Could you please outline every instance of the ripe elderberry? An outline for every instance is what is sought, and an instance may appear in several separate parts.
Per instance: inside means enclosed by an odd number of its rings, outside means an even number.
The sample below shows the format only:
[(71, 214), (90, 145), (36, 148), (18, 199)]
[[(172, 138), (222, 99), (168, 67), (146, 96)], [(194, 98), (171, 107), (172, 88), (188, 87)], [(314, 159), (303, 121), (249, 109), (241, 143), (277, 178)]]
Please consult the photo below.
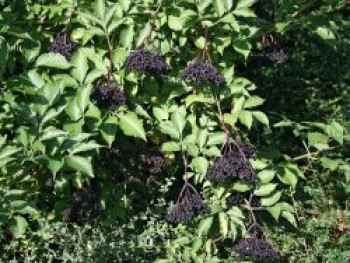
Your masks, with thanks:
[(289, 57), (289, 56), (283, 49), (280, 45), (278, 41), (276, 36), (273, 34), (268, 34), (262, 37), (262, 44), (264, 48), (264, 49), (261, 55), (264, 59), (273, 63), (276, 64), (284, 63)]
[(273, 247), (264, 239), (255, 237), (249, 237), (251, 238), (246, 238), (242, 240), (237, 244), (234, 246), (234, 250), (240, 257), (244, 258), (248, 257), (254, 260), (266, 262), (275, 262), (280, 261), (281, 257), (279, 253), (275, 251)]
[(82, 189), (76, 192), (69, 206), (62, 212), (63, 220), (65, 221), (81, 223), (87, 223), (92, 221), (102, 214), (102, 207), (99, 199), (100, 193), (100, 188), (96, 182), (92, 182), (89, 186)]
[(190, 83), (193, 83), (198, 85), (204, 83), (209, 83), (218, 86), (225, 84), (225, 80), (223, 76), (211, 63), (207, 61), (203, 61), (197, 58), (196, 58), (188, 64), (188, 65), (180, 74), (180, 79)]
[(115, 110), (119, 108), (121, 106), (126, 104), (127, 100), (125, 95), (123, 91), (118, 87), (116, 83), (115, 83), (111, 81), (101, 80), (97, 82), (97, 83), (91, 94), (91, 99), (99, 106), (97, 107), (105, 108), (111, 110)]
[(70, 31), (66, 29), (62, 29), (57, 35), (55, 39), (49, 48), (48, 52), (58, 53), (64, 56), (65, 56), (69, 61), (72, 56), (76, 50), (78, 46), (77, 43), (73, 42), (71, 39), (70, 35)]
[(143, 48), (139, 48), (131, 52), (125, 63), (126, 69), (130, 71), (136, 71), (144, 73), (148, 73), (157, 76), (166, 75), (170, 70), (164, 59), (157, 53)]
[(255, 156), (256, 150), (252, 145), (244, 143), (227, 143), (224, 148), (224, 151), (229, 150), (220, 157), (215, 158), (213, 165), (209, 169), (207, 175), (207, 179), (219, 181), (223, 181), (226, 179), (240, 179), (250, 183), (255, 182), (257, 178), (256, 174), (247, 158)]
[(172, 208), (166, 216), (165, 218), (168, 222), (178, 224), (178, 223), (187, 222), (191, 220), (194, 216), (199, 215), (203, 215), (208, 211), (200, 196), (198, 192), (191, 191), (189, 186), (185, 185), (185, 188), (183, 193), (175, 207)]

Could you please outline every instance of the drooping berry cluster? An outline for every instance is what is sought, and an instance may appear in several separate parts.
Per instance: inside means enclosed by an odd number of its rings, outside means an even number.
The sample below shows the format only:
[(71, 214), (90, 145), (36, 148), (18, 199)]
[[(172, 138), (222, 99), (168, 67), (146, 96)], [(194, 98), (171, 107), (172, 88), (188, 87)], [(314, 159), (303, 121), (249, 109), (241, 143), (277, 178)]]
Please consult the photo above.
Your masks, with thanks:
[[(240, 205), (240, 204), (244, 204), (244, 199), (249, 200), (250, 195), (249, 192), (233, 192), (235, 193), (231, 193), (231, 194), (227, 199), (227, 204), (231, 206)], [(256, 196), (252, 196), (251, 200), (250, 201), (250, 205), (253, 207), (260, 207), (261, 205), (261, 203), (260, 198), (259, 198)]]
[(95, 181), (87, 187), (80, 190), (75, 193), (71, 203), (62, 213), (63, 219), (64, 221), (81, 223), (85, 223), (93, 221), (97, 218), (102, 214), (102, 207), (99, 199), (100, 191), (99, 187)]
[(123, 90), (120, 89), (115, 82), (103, 80), (98, 81), (96, 85), (91, 94), (91, 99), (99, 106), (97, 107), (105, 108), (111, 110), (115, 110), (119, 108), (121, 106), (126, 104), (127, 100)]
[(283, 48), (282, 48), (277, 45), (275, 45), (265, 48), (264, 53), (265, 58), (266, 58), (275, 64), (280, 64), (285, 62), (289, 57), (289, 55), (285, 52)]
[(204, 215), (207, 211), (207, 209), (200, 196), (199, 193), (191, 191), (190, 190), (189, 186), (184, 185), (186, 186), (184, 193), (180, 198), (178, 202), (175, 207), (172, 208), (166, 216), (165, 218), (168, 222), (178, 224), (178, 223), (187, 222), (191, 220), (194, 216), (199, 215)]
[(210, 168), (207, 174), (207, 178), (211, 180), (222, 181), (228, 179), (240, 179), (247, 182), (253, 182), (257, 179), (256, 174), (247, 158), (255, 156), (256, 151), (254, 147), (249, 144), (236, 143), (232, 144), (227, 144), (224, 146), (230, 150), (227, 153), (220, 157), (215, 158), (213, 164)]
[(159, 153), (155, 152), (147, 152), (140, 154), (140, 156), (141, 166), (147, 170), (149, 174), (154, 175), (160, 174), (164, 169), (166, 164), (165, 161), (164, 157)]
[(262, 40), (262, 44), (264, 48), (264, 49), (261, 55), (264, 59), (273, 63), (276, 64), (284, 63), (289, 57), (289, 56), (280, 45), (277, 38), (274, 34), (268, 34), (263, 36)]
[(243, 258), (250, 258), (254, 260), (266, 262), (276, 262), (280, 260), (281, 258), (280, 254), (274, 250), (274, 249), (265, 239), (254, 237), (249, 237), (251, 238), (246, 238), (240, 241), (239, 242), (239, 243), (234, 246), (234, 251)]
[(198, 85), (204, 83), (215, 84), (213, 85), (220, 86), (224, 84), (225, 84), (225, 80), (223, 76), (211, 63), (207, 61), (203, 61), (197, 58), (192, 61), (189, 64), (180, 74), (180, 79), (190, 83), (193, 83)]
[(125, 63), (126, 69), (130, 71), (136, 71), (144, 73), (148, 73), (157, 76), (166, 75), (170, 70), (164, 59), (157, 53), (143, 48), (139, 48), (131, 52)]
[(78, 46), (77, 43), (76, 43), (72, 41), (70, 35), (70, 31), (66, 29), (64, 29), (58, 33), (55, 39), (49, 48), (48, 52), (58, 53), (64, 56), (69, 60), (72, 56), (76, 50)]

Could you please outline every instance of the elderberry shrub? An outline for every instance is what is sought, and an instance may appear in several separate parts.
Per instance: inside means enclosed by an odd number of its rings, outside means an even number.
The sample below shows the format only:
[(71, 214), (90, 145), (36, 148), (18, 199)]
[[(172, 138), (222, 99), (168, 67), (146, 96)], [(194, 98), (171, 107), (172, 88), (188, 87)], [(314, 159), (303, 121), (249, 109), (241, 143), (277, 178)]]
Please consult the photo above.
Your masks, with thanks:
[(186, 68), (180, 73), (180, 79), (187, 82), (196, 84), (198, 85), (204, 83), (209, 83), (218, 86), (224, 85), (225, 84), (225, 80), (223, 76), (211, 63), (207, 61), (203, 61), (197, 58), (190, 62)]
[(194, 216), (198, 215), (202, 215), (206, 214), (207, 210), (207, 209), (201, 198), (201, 196), (197, 193), (192, 193), (186, 189), (186, 190), (185, 194), (181, 197), (179, 201), (174, 208), (172, 208), (166, 216), (165, 218), (168, 222), (176, 224), (190, 221)]
[(64, 221), (80, 223), (90, 223), (100, 216), (102, 215), (102, 207), (99, 199), (100, 193), (100, 188), (97, 182), (92, 182), (89, 186), (79, 190), (75, 193), (73, 198), (70, 204), (62, 213), (63, 219)]
[(117, 85), (117, 84), (111, 81), (107, 81), (102, 79), (98, 81), (96, 85), (91, 94), (91, 99), (99, 106), (97, 107), (105, 108), (111, 110), (115, 110), (119, 108), (121, 106), (126, 104), (127, 100), (125, 95), (123, 91)]
[(66, 29), (62, 29), (57, 35), (55, 39), (49, 48), (48, 52), (58, 53), (64, 56), (65, 56), (69, 61), (76, 50), (78, 46), (77, 43), (73, 42), (71, 39), (70, 35), (70, 31)]
[(143, 48), (139, 48), (131, 52), (125, 63), (126, 69), (130, 71), (136, 71), (144, 73), (148, 73), (156, 76), (160, 76), (168, 74), (170, 70), (164, 59), (156, 52), (152, 51)]
[(266, 262), (276, 262), (280, 261), (281, 257), (279, 253), (275, 251), (273, 247), (264, 239), (255, 237), (249, 237), (251, 238), (246, 238), (240, 241), (239, 242), (239, 243), (234, 246), (234, 250), (240, 257), (244, 258), (248, 257), (254, 260)]

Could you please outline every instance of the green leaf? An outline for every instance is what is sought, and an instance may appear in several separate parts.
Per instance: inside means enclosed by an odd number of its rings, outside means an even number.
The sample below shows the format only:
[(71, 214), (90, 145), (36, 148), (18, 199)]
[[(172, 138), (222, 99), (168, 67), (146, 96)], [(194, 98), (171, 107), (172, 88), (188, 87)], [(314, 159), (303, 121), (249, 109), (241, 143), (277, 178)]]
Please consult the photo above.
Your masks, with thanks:
[(119, 118), (120, 119), (119, 124), (120, 128), (121, 128), (125, 135), (137, 137), (142, 139), (146, 141), (146, 134), (142, 123), (139, 119), (136, 114), (132, 112), (128, 112), (127, 114), (120, 115)]
[(153, 114), (157, 119), (160, 122), (166, 120), (168, 120), (169, 116), (169, 113), (161, 108), (157, 107), (154, 107), (153, 110)]
[(256, 96), (252, 96), (250, 97), (246, 100), (246, 101), (244, 105), (244, 108), (253, 108), (259, 106), (263, 104), (265, 100), (260, 97)]
[(72, 58), (71, 63), (74, 68), (72, 69), (71, 74), (79, 83), (83, 83), (86, 76), (89, 68), (88, 65), (88, 61), (86, 52), (86, 48), (80, 48), (74, 55)]
[(267, 211), (273, 216), (276, 221), (278, 221), (278, 220), (280, 216), (282, 211), (280, 205), (279, 207), (279, 203), (271, 207), (266, 208)]
[(248, 41), (244, 40), (237, 39), (233, 41), (233, 46), (235, 50), (236, 51), (244, 56), (245, 59), (247, 59), (250, 53), (250, 51), (252, 47), (250, 43)]
[(199, 224), (198, 229), (197, 231), (199, 237), (200, 236), (206, 235), (209, 231), (213, 222), (213, 218), (214, 217), (210, 216), (208, 217), (207, 217), (203, 219), (202, 218)]
[(322, 157), (321, 160), (320, 158), (321, 164), (324, 168), (329, 169), (335, 171), (338, 167), (341, 162), (340, 161), (340, 160), (331, 159), (326, 157)]
[(66, 136), (68, 132), (60, 130), (53, 127), (48, 127), (50, 128), (45, 129), (42, 134), (40, 139), (43, 141), (48, 140), (54, 139), (60, 137)]
[(200, 0), (199, 4), (197, 4), (197, 6), (199, 13), (203, 13), (206, 8), (210, 6), (213, 1), (214, 0)]
[(226, 238), (228, 233), (228, 218), (226, 214), (222, 212), (220, 213), (219, 214), (219, 221), (220, 229), (220, 233), (223, 238)]
[(288, 221), (295, 227), (297, 227), (297, 224), (294, 214), (291, 214), (293, 213), (287, 211), (283, 211), (281, 215), (284, 218)]
[(134, 36), (134, 29), (133, 25), (129, 25), (128, 27), (121, 31), (119, 39), (121, 45), (126, 48), (130, 48), (132, 44)]
[(240, 192), (245, 192), (251, 189), (251, 186), (246, 183), (245, 183), (241, 181), (236, 181), (238, 182), (235, 182), (233, 186), (233, 190)]
[(89, 142), (77, 144), (68, 152), (72, 155), (82, 152), (84, 152), (94, 150), (99, 148), (103, 146), (93, 141), (89, 141)]
[(309, 133), (308, 136), (308, 144), (309, 146), (313, 146), (317, 148), (318, 149), (320, 149), (327, 146), (328, 141), (329, 137), (321, 133), (316, 132), (314, 133)]
[(47, 165), (48, 169), (52, 172), (53, 176), (56, 176), (57, 172), (62, 168), (64, 164), (64, 160), (60, 158), (50, 158)]
[(224, 143), (226, 139), (226, 134), (223, 132), (217, 132), (212, 134), (211, 133), (208, 137), (207, 144), (207, 146), (217, 145), (220, 145)]
[(275, 177), (276, 173), (274, 170), (264, 170), (258, 173), (258, 177), (261, 183), (265, 184), (268, 183)]
[(76, 122), (77, 121), (82, 117), (82, 113), (79, 105), (76, 98), (71, 98), (67, 103), (67, 107), (65, 109), (66, 113), (67, 113), (71, 120)]
[(243, 8), (248, 8), (250, 7), (258, 1), (259, 0), (239, 0), (236, 6), (236, 9)]
[(200, 37), (196, 39), (195, 44), (197, 48), (202, 49), (205, 47), (205, 39), (204, 37)]
[(184, 22), (182, 18), (180, 17), (178, 17), (170, 15), (168, 18), (168, 24), (169, 28), (175, 31), (179, 31), (182, 30), (183, 22)]
[(239, 119), (243, 125), (244, 124), (249, 130), (251, 128), (253, 120), (252, 117), (252, 113), (248, 111), (241, 111), (239, 114)]
[(237, 16), (246, 17), (256, 17), (255, 13), (250, 9), (248, 8), (238, 8), (240, 9), (236, 9), (232, 12)]
[(279, 191), (277, 192), (271, 196), (267, 197), (261, 199), (261, 205), (264, 206), (271, 206), (278, 202), (280, 200), (282, 193)]
[(151, 33), (152, 28), (150, 23), (146, 23), (146, 24), (140, 32), (136, 42), (136, 46), (139, 46), (144, 43), (145, 39), (147, 39)]
[(71, 65), (63, 55), (56, 53), (45, 53), (38, 57), (37, 61), (36, 62), (36, 66), (42, 66), (55, 68), (62, 69), (68, 69)]
[(128, 12), (131, 2), (130, 0), (119, 0), (119, 2), (120, 6), (124, 9), (122, 10), (126, 12), (127, 10)]
[(218, 15), (218, 16), (222, 16), (225, 12), (225, 5), (224, 0), (214, 0), (214, 6), (215, 10)]
[(281, 169), (278, 169), (278, 177), (280, 181), (287, 185), (293, 186), (291, 187), (294, 188), (295, 188), (297, 184), (298, 180), (298, 178), (296, 174), (295, 174), (293, 170), (289, 169), (286, 167), (285, 167)]
[(173, 152), (180, 151), (181, 149), (181, 145), (180, 147), (179, 143), (175, 142), (166, 142), (162, 144), (161, 149), (162, 152)]
[(92, 165), (90, 159), (84, 157), (72, 155), (68, 155), (66, 158), (66, 162), (67, 166), (77, 171), (83, 172), (84, 173), (91, 177), (94, 177)]
[(323, 26), (318, 26), (320, 27), (317, 27), (315, 31), (322, 39), (327, 40), (332, 40), (336, 39), (335, 35), (331, 29)]
[(176, 128), (180, 135), (181, 135), (184, 128), (186, 124), (186, 120), (185, 118), (180, 111), (181, 110), (177, 110), (172, 114), (171, 119), (172, 123), (175, 128)]
[(118, 127), (118, 121), (117, 117), (113, 116), (109, 116), (106, 120), (107, 121), (103, 122), (99, 128), (99, 130), (103, 138), (107, 143), (109, 147), (111, 147), (113, 142), (114, 142), (116, 133), (117, 133)]
[(173, 123), (168, 121), (169, 122), (165, 122), (161, 123), (159, 127), (161, 132), (168, 135), (174, 139), (179, 139), (180, 137), (180, 135), (178, 131), (174, 126)]
[(254, 191), (254, 195), (259, 196), (266, 196), (270, 194), (276, 189), (277, 185), (277, 184), (270, 183), (268, 184), (262, 185), (257, 189)]
[(197, 133), (197, 137), (196, 140), (199, 147), (202, 148), (205, 146), (208, 136), (208, 131), (205, 129), (199, 129)]
[(20, 216), (15, 216), (10, 223), (10, 225), (9, 227), (11, 232), (14, 237), (15, 238), (19, 238), (23, 236), (27, 230), (28, 224), (27, 220), (24, 217)]
[(202, 157), (197, 157), (193, 159), (191, 163), (195, 171), (201, 174), (206, 174), (209, 164), (206, 158)]
[(77, 103), (79, 107), (81, 114), (84, 115), (85, 110), (90, 102), (90, 95), (92, 87), (92, 85), (86, 85), (84, 86), (79, 88), (77, 95)]
[(234, 107), (232, 111), (232, 113), (238, 112), (242, 110), (243, 108), (243, 106), (245, 102), (245, 97), (243, 96), (239, 98), (234, 100)]
[(264, 113), (260, 111), (253, 111), (252, 113), (255, 119), (256, 119), (260, 122), (266, 125), (269, 125), (269, 121), (265, 113)]
[(95, 0), (94, 9), (96, 13), (101, 20), (105, 20), (105, 0)]

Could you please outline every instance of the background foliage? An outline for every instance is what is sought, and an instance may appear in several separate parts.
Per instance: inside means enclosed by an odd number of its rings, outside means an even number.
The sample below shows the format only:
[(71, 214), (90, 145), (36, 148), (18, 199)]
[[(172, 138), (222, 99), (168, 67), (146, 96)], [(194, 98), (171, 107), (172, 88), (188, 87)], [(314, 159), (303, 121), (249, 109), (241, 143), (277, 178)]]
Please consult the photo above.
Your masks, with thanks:
[[(234, 0), (189, 0), (173, 1), (141, 0), (89, 1), (81, 0), (33, 1), (29, 0), (13, 1), (0, 0), (0, 77), (0, 259), (4, 262), (220, 262), (241, 262), (232, 247), (243, 238), (253, 234), (252, 224), (257, 220), (269, 242), (283, 255), (282, 260), (293, 262), (346, 262), (350, 260), (349, 215), (348, 204), (350, 187), (349, 144), (350, 29), (348, 1)], [(218, 183), (207, 179), (206, 175), (226, 138), (224, 125), (233, 139), (254, 143), (258, 150), (257, 157), (250, 160), (260, 179), (254, 185), (240, 180)], [(187, 224), (172, 225), (164, 219), (168, 209), (176, 202), (186, 175), (200, 193), (209, 211), (203, 216), (197, 216)], [(212, 63), (225, 77), (226, 84), (221, 87), (206, 85), (197, 86), (179, 80), (179, 73), (206, 47)], [(125, 69), (124, 63), (133, 50), (142, 45), (164, 57), (171, 70), (167, 77), (131, 72)], [(126, 94), (129, 104), (110, 111), (89, 98), (98, 81), (107, 75), (111, 76)], [(260, 39), (272, 32), (289, 57), (284, 63), (270, 64), (260, 58), (264, 48)], [(71, 59), (48, 51), (57, 34), (64, 28), (71, 30), (72, 39), (79, 45)], [(153, 177), (141, 166), (138, 156), (148, 151), (161, 153), (167, 164), (162, 173)], [(237, 192), (251, 193), (261, 201), (254, 211), (251, 203), (229, 205), (227, 197)], [(122, 150), (122, 157), (113, 155), (112, 149)]]

